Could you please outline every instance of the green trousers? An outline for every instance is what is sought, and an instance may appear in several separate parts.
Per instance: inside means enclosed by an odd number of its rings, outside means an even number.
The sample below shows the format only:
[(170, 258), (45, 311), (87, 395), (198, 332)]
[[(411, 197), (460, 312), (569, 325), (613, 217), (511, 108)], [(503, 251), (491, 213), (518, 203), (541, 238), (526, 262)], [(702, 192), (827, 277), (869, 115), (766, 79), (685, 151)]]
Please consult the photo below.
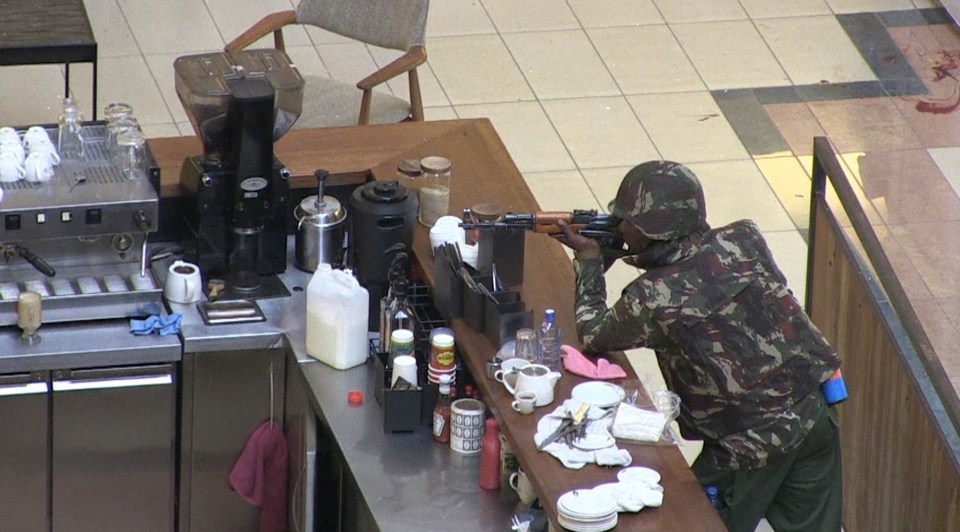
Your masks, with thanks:
[(718, 513), (731, 532), (753, 532), (764, 516), (776, 531), (832, 532), (841, 530), (842, 502), (841, 454), (837, 419), (834, 410), (826, 408), (806, 439), (796, 448), (786, 455), (770, 461), (763, 468), (741, 471), (721, 470), (697, 460), (691, 468), (702, 486), (717, 486), (724, 507)]

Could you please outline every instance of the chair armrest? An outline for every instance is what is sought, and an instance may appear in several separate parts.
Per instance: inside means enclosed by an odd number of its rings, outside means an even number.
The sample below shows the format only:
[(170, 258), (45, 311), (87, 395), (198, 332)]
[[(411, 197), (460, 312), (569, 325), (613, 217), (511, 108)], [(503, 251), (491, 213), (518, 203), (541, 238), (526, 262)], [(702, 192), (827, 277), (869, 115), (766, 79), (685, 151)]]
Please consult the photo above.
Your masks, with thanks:
[(229, 51), (240, 50), (252, 44), (268, 34), (275, 33), (275, 44), (278, 49), (283, 49), (283, 42), (281, 30), (285, 26), (296, 22), (296, 11), (290, 10), (286, 11), (277, 12), (267, 15), (239, 36), (225, 46), (224, 50)]
[(374, 87), (402, 74), (412, 70), (418, 66), (426, 62), (427, 56), (425, 48), (421, 45), (414, 45), (406, 53), (382, 68), (357, 83), (357, 87), (362, 90), (370, 90)]

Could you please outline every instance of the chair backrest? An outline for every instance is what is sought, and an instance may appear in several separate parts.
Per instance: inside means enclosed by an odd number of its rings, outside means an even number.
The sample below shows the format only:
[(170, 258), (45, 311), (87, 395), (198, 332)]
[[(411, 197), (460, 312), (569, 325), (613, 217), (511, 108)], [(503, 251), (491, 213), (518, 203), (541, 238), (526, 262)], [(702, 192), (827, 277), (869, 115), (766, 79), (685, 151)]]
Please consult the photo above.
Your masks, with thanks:
[(301, 0), (296, 9), (298, 23), (313, 25), (341, 35), (381, 47), (400, 50), (408, 50), (413, 45), (424, 44), (425, 31), (429, 0)]

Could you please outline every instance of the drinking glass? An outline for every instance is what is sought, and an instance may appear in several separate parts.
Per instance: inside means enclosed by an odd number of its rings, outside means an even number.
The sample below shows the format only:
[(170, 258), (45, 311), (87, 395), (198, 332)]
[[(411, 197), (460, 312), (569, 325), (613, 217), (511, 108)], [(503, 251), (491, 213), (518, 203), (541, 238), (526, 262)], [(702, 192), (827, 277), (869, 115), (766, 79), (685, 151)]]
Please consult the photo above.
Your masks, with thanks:
[(538, 356), (538, 344), (536, 334), (534, 330), (529, 328), (518, 329), (516, 334), (515, 351), (515, 358), (519, 358), (527, 361), (531, 363), (536, 363)]
[(145, 148), (146, 140), (142, 133), (136, 129), (133, 129), (121, 132), (117, 139), (119, 166), (125, 178), (130, 179), (145, 177), (145, 169), (146, 157)]

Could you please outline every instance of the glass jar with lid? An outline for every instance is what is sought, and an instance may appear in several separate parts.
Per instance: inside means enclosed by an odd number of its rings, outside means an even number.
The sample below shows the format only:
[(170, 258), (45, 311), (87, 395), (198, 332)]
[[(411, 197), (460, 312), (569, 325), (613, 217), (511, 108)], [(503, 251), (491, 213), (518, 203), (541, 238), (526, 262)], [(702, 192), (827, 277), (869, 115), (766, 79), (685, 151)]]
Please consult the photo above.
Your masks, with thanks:
[(450, 189), (451, 169), (451, 161), (443, 157), (436, 156), (424, 157), (420, 162), (422, 173), (422, 184), (420, 189), (418, 221), (431, 228), (439, 218), (448, 214)]

